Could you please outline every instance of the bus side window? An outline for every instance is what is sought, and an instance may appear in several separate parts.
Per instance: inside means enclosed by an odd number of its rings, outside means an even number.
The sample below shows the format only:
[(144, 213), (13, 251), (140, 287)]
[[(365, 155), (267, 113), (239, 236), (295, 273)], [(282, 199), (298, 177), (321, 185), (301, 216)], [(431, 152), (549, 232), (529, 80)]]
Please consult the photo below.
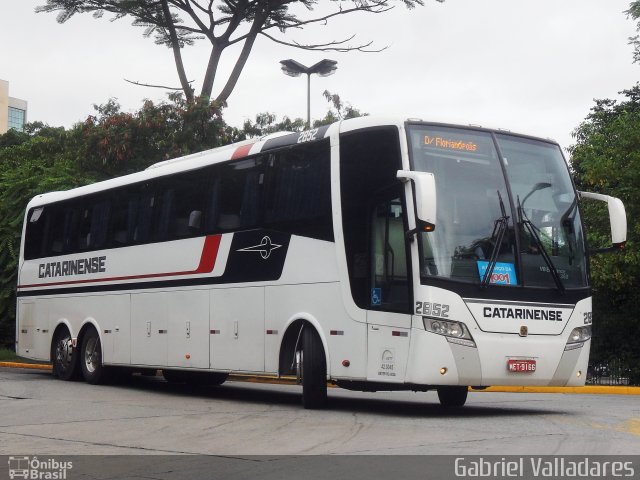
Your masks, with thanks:
[(45, 207), (38, 207), (31, 210), (28, 214), (28, 220), (25, 237), (25, 247), (24, 256), (26, 260), (30, 260), (42, 257), (44, 253), (44, 244), (46, 229), (51, 210), (49, 206)]
[(213, 173), (213, 175), (210, 180), (210, 187), (206, 194), (206, 207), (205, 230), (208, 234), (217, 230), (220, 218), (220, 203), (221, 181), (220, 177), (217, 173), (219, 170)]
[(331, 206), (330, 153), (328, 140), (278, 152), (270, 156), (264, 198), (264, 221), (265, 227), (307, 237), (333, 241), (333, 233)]
[(107, 236), (107, 231), (110, 209), (110, 202), (107, 200), (96, 200), (83, 208), (78, 208), (79, 214), (78, 236), (76, 242), (77, 250), (81, 251), (90, 250), (97, 250), (105, 247)]
[(152, 184), (144, 184), (130, 197), (128, 207), (128, 220), (127, 231), (129, 243), (134, 244), (148, 243), (153, 240), (152, 235), (152, 229), (154, 217), (154, 213), (156, 209), (156, 196)]
[(253, 158), (223, 165), (215, 173), (220, 176), (220, 182), (219, 189), (214, 190), (218, 197), (217, 221), (214, 231), (229, 231), (252, 228), (258, 225), (261, 219), (260, 211), (262, 196), (262, 187), (264, 182), (263, 163), (262, 158)]
[(122, 189), (115, 192), (112, 201), (112, 210), (109, 222), (108, 244), (112, 247), (118, 247), (125, 246), (128, 242), (127, 230), (128, 210), (128, 204), (129, 200), (126, 191)]
[(57, 256), (74, 252), (76, 245), (76, 235), (78, 224), (78, 211), (72, 205), (66, 204), (52, 206), (53, 211), (47, 226), (47, 232), (44, 249), (45, 255), (52, 256)]
[(195, 174), (191, 173), (174, 176), (162, 183), (161, 206), (158, 227), (158, 240), (173, 240), (202, 234), (202, 224), (201, 219), (204, 206), (204, 194), (205, 184), (202, 172)]

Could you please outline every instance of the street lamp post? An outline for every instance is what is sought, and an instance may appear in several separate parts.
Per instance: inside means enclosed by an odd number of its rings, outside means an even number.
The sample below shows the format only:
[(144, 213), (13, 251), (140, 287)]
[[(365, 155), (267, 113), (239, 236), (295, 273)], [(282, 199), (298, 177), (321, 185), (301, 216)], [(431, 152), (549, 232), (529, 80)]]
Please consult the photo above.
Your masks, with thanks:
[(310, 78), (313, 73), (323, 77), (333, 74), (337, 68), (337, 61), (326, 59), (324, 59), (310, 67), (308, 67), (292, 59), (280, 61), (282, 70), (285, 74), (296, 78), (302, 74), (307, 74), (307, 128), (310, 128)]

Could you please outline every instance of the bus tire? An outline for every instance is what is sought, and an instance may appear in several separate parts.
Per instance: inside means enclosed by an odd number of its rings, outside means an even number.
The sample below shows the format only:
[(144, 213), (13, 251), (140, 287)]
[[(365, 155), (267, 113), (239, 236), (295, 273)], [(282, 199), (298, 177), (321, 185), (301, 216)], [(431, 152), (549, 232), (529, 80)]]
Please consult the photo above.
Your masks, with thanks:
[(82, 337), (81, 347), (79, 351), (80, 360), (80, 367), (84, 378), (87, 383), (96, 385), (106, 383), (108, 375), (108, 369), (102, 364), (102, 352), (100, 338), (95, 328), (89, 327)]
[(327, 400), (326, 360), (323, 346), (318, 334), (313, 327), (308, 325), (304, 327), (302, 337), (302, 350), (300, 353), (299, 367), (303, 393), (302, 397), (304, 409), (319, 409), (326, 406)]
[(78, 354), (77, 349), (72, 347), (72, 340), (70, 332), (65, 326), (57, 330), (53, 338), (51, 346), (51, 359), (53, 375), (62, 380), (68, 381), (72, 379), (76, 376), (78, 361)]
[(464, 406), (466, 402), (468, 393), (468, 387), (464, 386), (443, 386), (437, 388), (438, 396), (441, 406), (449, 408), (451, 407), (455, 408)]

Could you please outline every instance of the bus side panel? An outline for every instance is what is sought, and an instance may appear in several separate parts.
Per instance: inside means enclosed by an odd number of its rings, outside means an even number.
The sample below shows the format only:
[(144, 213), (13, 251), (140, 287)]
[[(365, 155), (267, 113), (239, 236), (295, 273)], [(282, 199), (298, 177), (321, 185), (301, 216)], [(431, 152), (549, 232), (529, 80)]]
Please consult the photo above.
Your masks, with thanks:
[(243, 287), (239, 288), (219, 288), (211, 290), (210, 303), (210, 354), (211, 368), (218, 370), (225, 370), (249, 372), (264, 372), (264, 337), (265, 333), (264, 324), (264, 287)]
[[(38, 303), (46, 304), (50, 333), (47, 348), (48, 353), (50, 346), (51, 336), (59, 324), (63, 323), (69, 325), (72, 338), (77, 338), (83, 326), (88, 323), (92, 324), (98, 332), (102, 343), (103, 360), (105, 364), (129, 362), (128, 353), (129, 298), (127, 294), (109, 295), (71, 296), (39, 300)], [(116, 352), (119, 358), (113, 357)]]
[(167, 364), (171, 366), (187, 368), (209, 368), (210, 361), (209, 352), (209, 290), (185, 290), (168, 293), (166, 297), (168, 301), (166, 305), (168, 312), (168, 332), (169, 344)]
[[(341, 287), (338, 282), (325, 283), (271, 286), (266, 288), (266, 330), (277, 330), (278, 335), (266, 335), (266, 370), (270, 372), (278, 371), (279, 352), (286, 328), (295, 320), (302, 319), (312, 323), (326, 343), (325, 347), (328, 351), (328, 374), (333, 378), (356, 379), (364, 379), (366, 375), (366, 325), (355, 321), (348, 315), (342, 302)], [(349, 366), (342, 365), (344, 360), (349, 360)]]
[(152, 293), (131, 294), (131, 363), (135, 365), (167, 366), (168, 340), (168, 323), (167, 292), (156, 292)]
[(104, 364), (130, 364), (130, 295), (126, 294), (95, 296), (73, 299), (69, 299), (73, 302), (77, 301), (83, 305), (83, 313), (85, 321), (90, 318), (98, 329), (102, 340), (103, 360)]
[(47, 300), (39, 299), (30, 299), (27, 301), (19, 301), (18, 311), (19, 310), (18, 326), (20, 334), (19, 339), (19, 345), (17, 349), (17, 354), (29, 359), (46, 361), (50, 361), (50, 347), (51, 339), (55, 325), (51, 326), (49, 321), (48, 310), (49, 306)]

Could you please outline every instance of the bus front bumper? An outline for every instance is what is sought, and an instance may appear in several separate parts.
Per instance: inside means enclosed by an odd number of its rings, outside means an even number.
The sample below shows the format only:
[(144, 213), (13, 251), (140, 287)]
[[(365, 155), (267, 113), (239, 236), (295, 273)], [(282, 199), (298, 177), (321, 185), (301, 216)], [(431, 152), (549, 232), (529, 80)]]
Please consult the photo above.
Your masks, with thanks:
[[(411, 340), (405, 382), (424, 385), (517, 386), (581, 386), (585, 383), (589, 356), (590, 340), (566, 350), (567, 340), (564, 335), (539, 335), (524, 337), (511, 334), (484, 333), (474, 335), (475, 347), (454, 343), (444, 336), (425, 331), (414, 327), (411, 332)], [(513, 363), (527, 366), (521, 371), (514, 371)]]

